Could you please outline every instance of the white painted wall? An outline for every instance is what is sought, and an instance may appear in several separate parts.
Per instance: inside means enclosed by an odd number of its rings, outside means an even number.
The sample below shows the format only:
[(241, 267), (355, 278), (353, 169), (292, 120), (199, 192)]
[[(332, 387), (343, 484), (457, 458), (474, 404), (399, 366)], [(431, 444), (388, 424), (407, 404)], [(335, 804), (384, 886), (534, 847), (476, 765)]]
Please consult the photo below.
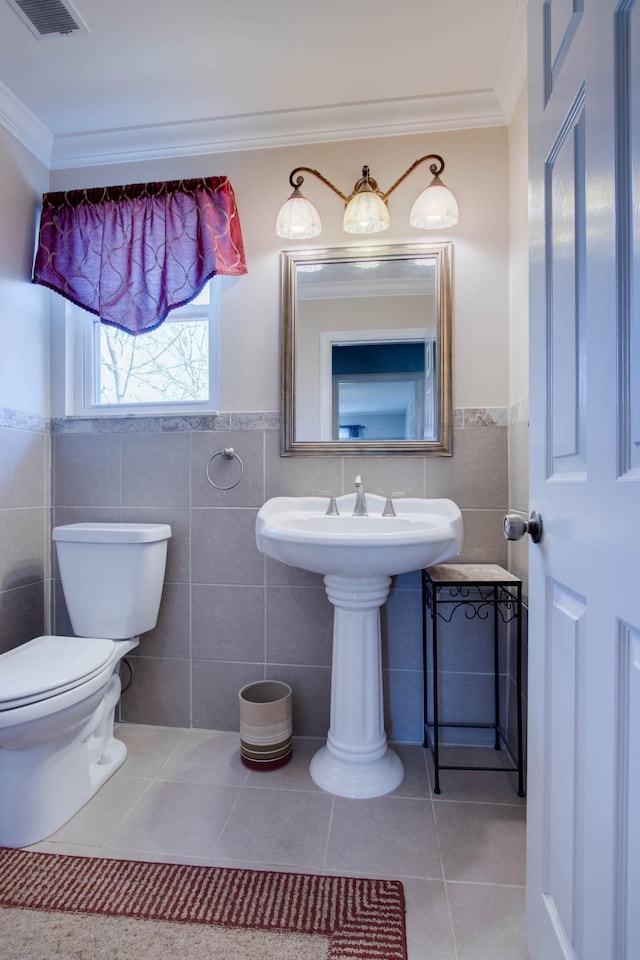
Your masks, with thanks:
[[(442, 154), (447, 167), (443, 178), (457, 196), (461, 213), (460, 223), (449, 231), (427, 233), (408, 226), (411, 204), (430, 179), (428, 164), (412, 174), (390, 198), (391, 228), (371, 242), (382, 244), (452, 239), (454, 243), (453, 268), (453, 398), (455, 407), (507, 407), (509, 400), (508, 346), (509, 342), (509, 159), (507, 128), (494, 128), (270, 149), (58, 171), (51, 173), (51, 190), (221, 174), (228, 174), (235, 191), (242, 225), (249, 272), (247, 276), (223, 282), (221, 410), (276, 411), (279, 404), (280, 250), (295, 247), (316, 248), (365, 242), (342, 232), (343, 203), (313, 176), (306, 176), (303, 191), (318, 207), (325, 228), (321, 237), (300, 245), (280, 240), (273, 231), (278, 209), (291, 191), (287, 178), (294, 167), (304, 165), (318, 169), (346, 194), (350, 192), (365, 163), (384, 191), (419, 157), (431, 152)], [(63, 414), (60, 398), (55, 400), (54, 413)], [(55, 363), (56, 376), (63, 376), (59, 363)], [(64, 396), (56, 384), (55, 398)]]
[(525, 87), (520, 97), (509, 130), (509, 170), (510, 252), (509, 297), (510, 332), (509, 361), (510, 382), (509, 389), (510, 404), (514, 405), (529, 397), (528, 354), (529, 235), (528, 226), (528, 129), (527, 91)]
[(45, 416), (49, 415), (49, 298), (46, 290), (30, 283), (38, 211), (41, 195), (48, 189), (48, 171), (31, 153), (0, 125), (0, 407)]
[[(527, 92), (525, 88), (520, 97), (509, 130), (509, 172), (510, 241), (509, 302), (510, 330), (509, 335), (509, 400), (511, 411), (508, 464), (509, 482), (509, 512), (518, 512), (525, 520), (529, 514), (529, 492), (528, 477), (529, 455), (528, 406), (529, 384), (529, 354), (528, 345), (529, 323), (529, 241), (528, 218), (528, 121)], [(509, 543), (509, 569), (523, 579), (525, 599), (528, 594), (528, 538)]]

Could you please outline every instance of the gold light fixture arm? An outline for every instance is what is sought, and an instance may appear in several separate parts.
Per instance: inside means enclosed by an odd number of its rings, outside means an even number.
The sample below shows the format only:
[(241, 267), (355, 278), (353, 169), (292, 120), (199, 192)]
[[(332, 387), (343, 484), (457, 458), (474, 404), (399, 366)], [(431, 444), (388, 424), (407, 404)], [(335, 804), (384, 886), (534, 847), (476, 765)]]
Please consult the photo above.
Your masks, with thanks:
[(388, 200), (391, 195), (418, 166), (428, 162), (432, 180), (421, 192), (412, 206), (409, 218), (410, 225), (421, 230), (445, 229), (458, 223), (459, 211), (455, 197), (439, 177), (446, 167), (443, 158), (437, 154), (428, 154), (417, 159), (392, 185), (385, 193), (379, 188), (377, 182), (371, 177), (369, 166), (362, 166), (362, 177), (357, 180), (351, 193), (347, 195), (316, 169), (305, 166), (294, 167), (288, 178), (293, 192), (280, 209), (276, 222), (276, 232), (279, 237), (297, 240), (318, 236), (322, 229), (320, 217), (315, 207), (299, 190), (305, 179), (302, 174), (310, 174), (319, 180), (341, 199), (345, 206), (343, 228), (347, 233), (360, 234), (373, 234), (388, 229), (390, 222), (388, 207)]
[(388, 198), (403, 181), (422, 163), (429, 160), (436, 161), (430, 164), (430, 171), (434, 177), (438, 177), (443, 171), (445, 167), (445, 162), (441, 156), (434, 154), (424, 156), (413, 163), (393, 184), (386, 193), (381, 194), (382, 199), (386, 202)]
[(304, 181), (304, 177), (299, 176), (294, 180), (295, 175), (301, 172), (312, 174), (326, 185), (347, 204), (349, 198), (342, 193), (338, 188), (318, 171), (312, 168), (302, 166), (293, 169), (289, 177), (289, 181), (294, 190), (299, 189)]

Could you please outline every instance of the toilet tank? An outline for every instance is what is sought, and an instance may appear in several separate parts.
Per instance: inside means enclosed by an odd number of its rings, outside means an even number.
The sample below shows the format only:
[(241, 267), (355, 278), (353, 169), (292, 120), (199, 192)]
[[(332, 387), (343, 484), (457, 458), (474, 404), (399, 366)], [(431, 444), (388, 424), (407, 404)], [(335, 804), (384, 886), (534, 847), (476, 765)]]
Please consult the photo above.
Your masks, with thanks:
[(166, 524), (134, 523), (96, 523), (61, 524), (53, 529), (52, 537), (56, 544), (59, 569), (65, 598), (73, 629), (78, 636), (101, 637), (117, 640), (132, 638), (152, 629), (156, 625), (164, 579), (168, 540), (171, 536), (171, 527)]

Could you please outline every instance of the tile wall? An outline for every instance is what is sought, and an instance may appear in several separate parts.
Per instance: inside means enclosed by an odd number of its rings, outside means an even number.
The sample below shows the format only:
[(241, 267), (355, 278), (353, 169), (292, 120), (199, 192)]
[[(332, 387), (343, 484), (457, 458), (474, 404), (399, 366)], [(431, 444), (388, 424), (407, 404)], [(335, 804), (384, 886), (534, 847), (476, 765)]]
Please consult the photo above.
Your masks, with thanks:
[[(454, 498), (463, 511), (466, 538), (460, 561), (507, 563), (507, 551), (501, 525), (507, 502), (507, 425), (506, 410), (456, 410), (453, 458), (375, 457), (281, 458), (277, 414), (223, 414), (213, 417), (71, 419), (53, 420), (53, 522), (59, 524), (89, 520), (164, 521), (173, 527), (159, 626), (144, 636), (131, 660), (135, 679), (121, 701), (121, 719), (133, 722), (226, 730), (238, 729), (237, 692), (243, 684), (266, 677), (289, 681), (294, 691), (294, 730), (300, 736), (325, 736), (329, 721), (332, 608), (325, 595), (322, 578), (266, 559), (255, 548), (254, 517), (266, 498), (332, 489), (337, 494), (351, 491), (355, 473), (361, 473), (367, 490), (382, 494), (401, 489), (413, 495)], [(422, 742), (421, 582), (417, 573), (395, 578), (390, 598), (382, 613), (386, 731), (393, 740)], [(470, 662), (463, 643), (456, 642), (449, 661), (453, 695), (463, 713), (483, 710), (487, 667), (482, 660)], [(212, 454), (232, 446), (244, 462), (244, 478), (235, 488), (221, 492), (208, 484), (205, 471)], [(71, 632), (54, 561), (54, 628), (57, 633)], [(211, 465), (211, 475), (220, 485), (234, 481), (238, 464), (219, 456)]]
[(48, 611), (49, 581), (50, 485), (50, 438), (48, 421), (43, 418), (0, 408), (0, 654), (49, 630)]
[[(529, 492), (528, 479), (529, 457), (529, 408), (528, 399), (523, 399), (512, 406), (509, 412), (508, 443), (508, 512), (518, 513), (526, 521), (529, 516)], [(529, 538), (525, 536), (522, 540), (508, 542), (508, 562), (510, 571), (523, 580), (524, 613), (523, 626), (523, 712), (525, 731), (525, 748), (526, 743), (527, 692), (528, 630), (528, 560)], [(510, 680), (510, 723), (512, 728), (515, 721), (513, 710), (515, 703), (515, 690), (512, 674)], [(511, 656), (515, 656), (512, 643)]]

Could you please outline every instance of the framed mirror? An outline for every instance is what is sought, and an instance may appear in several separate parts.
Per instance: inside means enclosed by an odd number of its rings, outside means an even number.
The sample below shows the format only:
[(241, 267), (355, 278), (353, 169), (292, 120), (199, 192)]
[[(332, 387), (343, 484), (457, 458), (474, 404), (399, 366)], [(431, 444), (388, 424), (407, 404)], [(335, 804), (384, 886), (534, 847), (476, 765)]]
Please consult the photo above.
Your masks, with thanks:
[(282, 310), (281, 377), (282, 455), (406, 454), (447, 456), (452, 454), (451, 365), (451, 242), (440, 243), (282, 251)]

